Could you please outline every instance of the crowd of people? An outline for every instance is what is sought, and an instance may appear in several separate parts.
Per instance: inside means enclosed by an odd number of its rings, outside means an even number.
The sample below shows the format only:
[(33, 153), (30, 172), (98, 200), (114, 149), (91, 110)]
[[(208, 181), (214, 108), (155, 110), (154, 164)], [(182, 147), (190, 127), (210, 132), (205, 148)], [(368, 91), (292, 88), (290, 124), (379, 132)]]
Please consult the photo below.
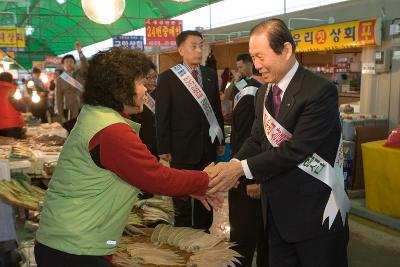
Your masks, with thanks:
[[(209, 230), (213, 220), (212, 208), (219, 208), (222, 204), (222, 192), (228, 192), (229, 206), (230, 240), (236, 244), (235, 248), (242, 256), (240, 266), (251, 267), (255, 251), (257, 255), (256, 263), (258, 267), (347, 266), (348, 227), (345, 208), (338, 207), (342, 216), (335, 216), (331, 223), (322, 219), (333, 188), (299, 165), (308, 161), (311, 155), (318, 154), (326, 166), (334, 166), (339, 145), (340, 131), (337, 90), (330, 82), (304, 69), (297, 61), (295, 55), (295, 44), (289, 30), (281, 20), (271, 19), (256, 25), (250, 33), (249, 54), (238, 55), (236, 59), (237, 72), (229, 77), (220, 90), (217, 73), (214, 69), (202, 66), (203, 36), (198, 31), (184, 31), (175, 39), (182, 62), (158, 75), (156, 66), (143, 53), (124, 48), (114, 48), (97, 53), (88, 62), (78, 41), (75, 45), (80, 58), (81, 68), (75, 69), (75, 58), (71, 55), (64, 56), (62, 62), (64, 70), (57, 73), (57, 78), (50, 84), (50, 92), (44, 88), (39, 78), (40, 70), (32, 70), (32, 80), (41, 100), (32, 113), (44, 122), (49, 106), (70, 134), (64, 146), (46, 194), (35, 246), (35, 255), (39, 267), (72, 266), (111, 266), (110, 260), (118, 244), (134, 198), (141, 192), (172, 196), (175, 213), (174, 225)], [(7, 74), (0, 74), (0, 104), (6, 108), (6, 116), (0, 114), (0, 134), (21, 138), (23, 121), (19, 112), (21, 104), (13, 98), (15, 87)], [(225, 153), (224, 115), (221, 99), (231, 104), (230, 121), (232, 125), (230, 162), (215, 163), (216, 157)]]

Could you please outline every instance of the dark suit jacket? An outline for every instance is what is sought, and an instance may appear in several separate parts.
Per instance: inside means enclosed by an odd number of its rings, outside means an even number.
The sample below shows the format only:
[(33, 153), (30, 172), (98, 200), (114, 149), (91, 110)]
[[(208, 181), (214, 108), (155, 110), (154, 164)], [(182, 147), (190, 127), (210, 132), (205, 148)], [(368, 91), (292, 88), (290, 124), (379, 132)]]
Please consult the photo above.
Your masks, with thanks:
[[(221, 145), (216, 137), (212, 145), (209, 135), (209, 124), (200, 106), (188, 90), (174, 73), (169, 69), (159, 75), (156, 91), (156, 124), (157, 144), (158, 154), (162, 154), (171, 153), (173, 163), (186, 164), (197, 164), (214, 161), (216, 156), (216, 146)], [(220, 97), (219, 96), (217, 72), (209, 68), (200, 66), (203, 89), (209, 100), (221, 128), (224, 132)]]
[[(132, 115), (131, 118), (134, 121), (141, 124), (140, 132), (139, 135), (142, 141), (147, 147), (150, 152), (155, 156), (158, 157), (157, 148), (156, 132), (155, 123), (155, 115), (145, 104), (143, 107), (143, 112), (141, 113)], [(155, 98), (155, 91), (154, 91), (149, 94), (154, 98)]]
[[(250, 135), (255, 116), (255, 111), (254, 96), (250, 95), (245, 95), (241, 99), (234, 108), (232, 114), (232, 127), (230, 143), (231, 145), (231, 154), (233, 155), (237, 153), (244, 142)], [(253, 78), (249, 78), (251, 79), (246, 79), (248, 86), (260, 87), (262, 84)], [(233, 95), (235, 96), (239, 91), (235, 86)]]
[[(299, 66), (284, 95), (277, 121), (293, 135), (291, 140), (282, 142), (279, 148), (273, 148), (267, 139), (264, 133), (262, 116), (264, 103), (270, 114), (274, 114), (272, 95), (272, 89), (269, 93), (266, 103), (263, 102), (266, 91), (267, 85), (262, 86), (257, 92), (256, 103), (256, 113), (251, 135), (247, 140), (235, 157), (239, 159), (247, 159), (248, 165), (254, 178), (262, 184), (262, 194), (263, 202), (267, 201), (273, 218), (282, 237), (288, 242), (296, 242), (308, 239), (327, 231), (327, 221), (322, 225), (323, 212), (331, 191), (328, 186), (299, 169), (297, 165), (315, 152), (333, 166), (341, 134), (338, 107), (338, 95), (336, 87), (329, 81)], [(340, 217), (338, 215), (330, 231), (331, 232), (343, 230)]]

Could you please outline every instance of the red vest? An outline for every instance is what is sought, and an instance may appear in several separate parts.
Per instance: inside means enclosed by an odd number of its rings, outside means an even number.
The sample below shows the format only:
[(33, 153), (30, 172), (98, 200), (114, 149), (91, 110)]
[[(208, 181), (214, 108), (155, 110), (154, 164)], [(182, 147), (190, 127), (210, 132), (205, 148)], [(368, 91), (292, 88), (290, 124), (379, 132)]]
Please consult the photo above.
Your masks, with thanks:
[(15, 90), (16, 86), (10, 83), (2, 81), (0, 81), (0, 129), (15, 128), (23, 127), (24, 125), (24, 121), (20, 112), (17, 111), (10, 102), (9, 100), (9, 96), (12, 91)]

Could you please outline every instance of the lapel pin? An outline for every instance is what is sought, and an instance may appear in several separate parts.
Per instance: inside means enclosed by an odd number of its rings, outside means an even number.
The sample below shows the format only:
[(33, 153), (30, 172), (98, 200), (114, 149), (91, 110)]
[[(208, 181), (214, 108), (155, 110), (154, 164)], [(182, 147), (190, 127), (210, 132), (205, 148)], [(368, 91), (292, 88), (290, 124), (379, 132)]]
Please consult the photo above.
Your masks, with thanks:
[(288, 108), (291, 104), (289, 103), (287, 104)]

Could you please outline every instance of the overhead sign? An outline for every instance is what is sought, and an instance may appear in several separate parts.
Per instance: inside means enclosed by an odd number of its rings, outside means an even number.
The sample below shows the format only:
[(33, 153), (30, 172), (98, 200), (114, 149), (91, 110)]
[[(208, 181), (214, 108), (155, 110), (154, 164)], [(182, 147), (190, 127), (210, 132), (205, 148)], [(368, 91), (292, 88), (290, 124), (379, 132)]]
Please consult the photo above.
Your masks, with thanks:
[(126, 47), (137, 50), (144, 50), (144, 40), (143, 36), (126, 36), (120, 35), (118, 36), (114, 36), (113, 39), (113, 46), (116, 47)]
[(182, 20), (178, 20), (156, 19), (145, 19), (146, 37), (146, 46), (176, 46), (176, 36), (182, 32)]
[(23, 51), (26, 45), (25, 42), (25, 29), (23, 28), (9, 27), (0, 27), (0, 47), (3, 48), (8, 51)]
[(336, 24), (332, 24), (309, 28), (290, 31), (296, 44), (296, 52), (307, 52), (332, 50), (354, 48), (369, 46), (380, 45), (381, 41), (381, 19), (370, 19), (372, 20), (353, 21)]
[(15, 53), (13, 52), (7, 52), (7, 54), (4, 53), (0, 51), (0, 59), (1, 59), (5, 58), (3, 57), (7, 55), (8, 57), (15, 58)]
[(36, 68), (34, 67), (38, 68), (43, 71), (45, 68), (45, 61), (32, 61), (32, 68)]
[(46, 56), (45, 59), (45, 65), (48, 66), (53, 66), (57, 67), (62, 65), (61, 60), (62, 62), (62, 58), (55, 56)]

